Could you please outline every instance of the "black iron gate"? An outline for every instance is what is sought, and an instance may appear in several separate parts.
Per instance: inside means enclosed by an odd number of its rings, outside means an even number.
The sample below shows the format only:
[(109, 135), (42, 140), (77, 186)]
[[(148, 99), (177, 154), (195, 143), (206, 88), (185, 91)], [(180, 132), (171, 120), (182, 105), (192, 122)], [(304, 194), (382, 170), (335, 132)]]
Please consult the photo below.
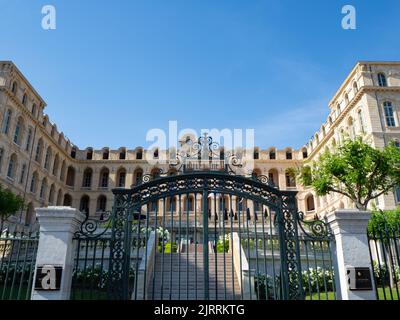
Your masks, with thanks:
[(330, 250), (332, 238), (325, 224), (321, 220), (304, 221), (302, 212), (298, 212), (295, 191), (282, 191), (272, 185), (267, 177), (252, 175), (248, 177), (236, 174), (227, 166), (214, 170), (210, 159), (209, 170), (195, 170), (184, 165), (178, 174), (145, 175), (141, 183), (129, 189), (114, 189), (114, 206), (107, 222), (103, 222), (103, 231), (96, 235), (97, 224), (87, 219), (76, 236), (78, 246), (72, 291), (75, 298), (82, 298), (133, 299), (172, 300), (179, 299), (210, 299), (215, 300), (238, 299), (331, 299), (335, 297), (331, 254)]

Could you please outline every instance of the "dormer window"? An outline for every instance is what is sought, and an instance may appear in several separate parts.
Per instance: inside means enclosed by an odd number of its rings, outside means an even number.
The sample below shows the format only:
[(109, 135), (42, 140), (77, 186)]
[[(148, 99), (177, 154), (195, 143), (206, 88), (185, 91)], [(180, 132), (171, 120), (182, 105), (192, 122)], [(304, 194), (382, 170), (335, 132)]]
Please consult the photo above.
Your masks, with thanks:
[(275, 150), (274, 152), (273, 150), (269, 152), (269, 156), (270, 160), (275, 160), (276, 159), (276, 155)]
[(144, 151), (141, 150), (137, 151), (136, 155), (136, 159), (139, 160), (143, 159), (143, 152)]
[(304, 148), (302, 152), (303, 158), (304, 159), (308, 158), (308, 153), (306, 148)]
[(124, 149), (123, 148), (120, 152), (119, 159), (121, 160), (125, 160), (126, 158), (126, 150)]
[(378, 85), (381, 87), (387, 87), (387, 81), (386, 77), (384, 73), (379, 73), (378, 76)]
[(259, 152), (260, 151), (256, 150), (254, 152), (253, 158), (254, 156), (254, 160), (258, 160), (259, 158)]
[(286, 153), (286, 158), (287, 160), (291, 160), (292, 158), (292, 154), (291, 150), (287, 150)]
[(36, 117), (36, 111), (37, 107), (35, 103), (32, 105), (32, 112), (31, 110), (33, 117)]
[(104, 150), (103, 153), (103, 160), (108, 160), (109, 158), (109, 150), (107, 149), (108, 150)]
[(87, 160), (92, 160), (93, 158), (93, 150), (91, 149), (90, 148), (87, 152), (87, 158), (86, 156)]
[(76, 157), (76, 149), (74, 146), (71, 151), (71, 156), (74, 160)]
[(160, 158), (159, 157), (159, 151), (157, 148), (154, 152), (153, 157), (156, 159)]

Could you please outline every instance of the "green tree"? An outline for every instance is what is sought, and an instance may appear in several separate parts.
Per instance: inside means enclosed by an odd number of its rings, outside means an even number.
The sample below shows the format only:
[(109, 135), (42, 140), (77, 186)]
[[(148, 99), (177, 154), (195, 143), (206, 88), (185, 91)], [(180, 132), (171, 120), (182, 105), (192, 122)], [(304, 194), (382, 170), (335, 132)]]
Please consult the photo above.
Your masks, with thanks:
[(338, 146), (334, 153), (327, 151), (322, 154), (318, 160), (311, 163), (311, 166), (304, 166), (297, 170), (301, 183), (306, 186), (312, 186), (318, 195), (322, 196), (332, 192), (341, 194), (351, 199), (359, 210), (366, 210), (369, 202), (373, 199), (383, 194), (386, 194), (400, 184), (400, 148), (396, 147), (393, 142), (381, 149), (376, 149), (364, 141), (362, 137), (358, 137), (353, 140), (348, 138), (344, 140), (342, 144)]
[(16, 195), (9, 190), (10, 189), (4, 189), (0, 184), (0, 222), (1, 222), (0, 226), (1, 226), (0, 230), (3, 230), (3, 226), (5, 221), (12, 215), (16, 213), (19, 210), (23, 208), (23, 200), (20, 196)]

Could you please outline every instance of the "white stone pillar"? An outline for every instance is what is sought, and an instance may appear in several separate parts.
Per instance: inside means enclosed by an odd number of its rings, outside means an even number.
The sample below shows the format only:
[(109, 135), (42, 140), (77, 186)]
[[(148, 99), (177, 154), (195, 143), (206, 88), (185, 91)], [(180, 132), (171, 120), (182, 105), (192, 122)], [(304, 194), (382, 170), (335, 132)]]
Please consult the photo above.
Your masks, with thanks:
[(86, 216), (76, 209), (68, 207), (49, 207), (47, 208), (40, 208), (36, 209), (36, 213), (39, 220), (40, 228), (40, 235), (37, 254), (34, 279), (36, 279), (36, 271), (38, 266), (47, 265), (58, 266), (62, 267), (62, 274), (60, 290), (50, 291), (35, 290), (35, 282), (34, 280), (31, 298), (33, 300), (68, 300), (70, 296), (74, 258), (74, 253), (73, 238), (74, 234), (78, 229), (80, 225)]
[[(335, 237), (336, 246), (333, 246), (333, 261), (335, 269), (335, 281), (337, 298), (343, 300), (376, 300), (375, 287), (373, 279), (373, 269), (371, 263), (369, 251), (369, 245), (367, 235), (367, 226), (371, 215), (370, 212), (348, 209), (346, 210), (339, 210), (328, 214), (326, 218)], [(347, 270), (352, 267), (365, 267), (369, 268), (371, 274), (372, 290), (350, 290), (348, 281)]]

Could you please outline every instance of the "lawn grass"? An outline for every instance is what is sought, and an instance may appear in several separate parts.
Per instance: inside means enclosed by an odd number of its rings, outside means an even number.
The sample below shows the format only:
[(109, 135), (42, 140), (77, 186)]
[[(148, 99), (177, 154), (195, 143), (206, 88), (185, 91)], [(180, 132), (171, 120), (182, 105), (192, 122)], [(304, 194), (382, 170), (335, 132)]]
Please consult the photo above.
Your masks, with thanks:
[[(391, 289), (388, 287), (383, 288), (378, 288), (378, 300), (400, 300), (396, 288)], [(306, 300), (335, 300), (334, 294), (333, 292), (329, 292), (325, 293), (326, 292), (321, 292), (319, 296), (318, 293), (313, 293), (311, 296), (309, 295), (306, 296)], [(399, 291), (400, 293), (400, 289), (399, 287)]]

